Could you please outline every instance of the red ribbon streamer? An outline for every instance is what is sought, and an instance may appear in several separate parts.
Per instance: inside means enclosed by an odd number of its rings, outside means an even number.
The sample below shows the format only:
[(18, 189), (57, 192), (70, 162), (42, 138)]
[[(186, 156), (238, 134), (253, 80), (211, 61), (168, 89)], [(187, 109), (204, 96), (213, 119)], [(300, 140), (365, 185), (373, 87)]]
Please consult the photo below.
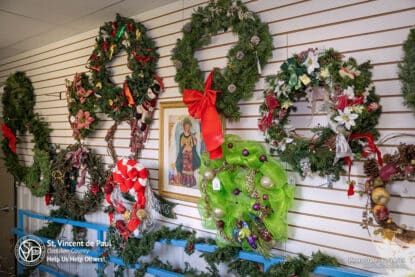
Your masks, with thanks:
[(212, 160), (218, 159), (223, 157), (221, 145), (224, 143), (224, 138), (220, 119), (216, 109), (216, 97), (217, 91), (211, 89), (214, 73), (214, 71), (211, 71), (205, 83), (205, 88), (204, 92), (196, 91), (198, 90), (184, 89), (183, 101), (188, 107), (188, 111), (191, 116), (197, 119), (201, 119), (202, 133), (206, 148)]
[(355, 194), (354, 187), (354, 183), (352, 182), (349, 183), (348, 196), (353, 196)]
[(383, 162), (382, 155), (380, 151), (374, 142), (374, 138), (373, 134), (363, 134), (357, 133), (359, 134), (351, 134), (348, 140), (361, 139), (363, 138), (366, 139), (371, 150), (371, 151), (376, 153), (378, 162), (380, 166), (383, 166)]
[(153, 74), (153, 76), (159, 84), (162, 90), (163, 93), (165, 90), (165, 86), (161, 77), (156, 74)]
[(261, 131), (265, 131), (268, 127), (272, 126), (273, 115), (275, 108), (276, 108), (280, 105), (275, 96), (274, 93), (271, 93), (266, 96), (265, 102), (268, 109), (268, 114), (263, 116), (259, 123), (258, 124), (259, 128)]
[(16, 153), (16, 137), (12, 131), (7, 125), (3, 124), (2, 123), (2, 128), (3, 136), (9, 141), (8, 145), (12, 152), (15, 153)]
[(362, 95), (358, 96), (353, 99), (348, 99), (348, 96), (346, 95), (341, 95), (338, 100), (337, 109), (339, 109), (343, 111), (344, 109), (345, 108), (352, 105), (359, 105), (363, 104), (364, 100), (364, 96)]

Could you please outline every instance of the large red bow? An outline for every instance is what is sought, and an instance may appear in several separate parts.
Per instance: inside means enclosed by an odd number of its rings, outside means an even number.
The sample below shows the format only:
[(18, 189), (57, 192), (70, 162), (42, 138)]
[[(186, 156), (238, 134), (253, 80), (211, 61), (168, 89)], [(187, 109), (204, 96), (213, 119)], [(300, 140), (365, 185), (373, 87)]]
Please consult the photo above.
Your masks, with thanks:
[(9, 143), (8, 142), (9, 147), (12, 151), (12, 152), (16, 153), (16, 137), (11, 130), (7, 125), (3, 124), (2, 127), (3, 136), (7, 139), (8, 139)]
[(224, 138), (220, 119), (216, 109), (216, 95), (218, 91), (212, 90), (211, 87), (214, 74), (214, 71), (211, 71), (206, 81), (204, 93), (196, 90), (186, 89), (185, 88), (183, 96), (183, 101), (188, 107), (188, 111), (191, 116), (197, 119), (201, 119), (201, 125), (202, 133), (206, 148), (210, 155), (210, 159), (218, 159), (223, 157), (221, 145), (224, 143)]
[(265, 131), (268, 127), (272, 126), (273, 115), (275, 108), (276, 108), (280, 105), (273, 92), (271, 92), (266, 96), (265, 101), (268, 111), (266, 115), (264, 115), (258, 124), (260, 131)]

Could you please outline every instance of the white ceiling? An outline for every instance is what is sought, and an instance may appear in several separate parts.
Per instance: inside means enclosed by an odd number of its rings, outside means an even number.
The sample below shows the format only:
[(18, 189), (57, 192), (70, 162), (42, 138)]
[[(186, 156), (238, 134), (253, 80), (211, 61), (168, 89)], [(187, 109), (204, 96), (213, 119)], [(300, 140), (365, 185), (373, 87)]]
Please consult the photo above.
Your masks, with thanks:
[(77, 34), (97, 28), (107, 21), (114, 19), (116, 12), (126, 17), (130, 17), (155, 8), (161, 6), (177, 1), (178, 0), (0, 0), (0, 59), (12, 56)]

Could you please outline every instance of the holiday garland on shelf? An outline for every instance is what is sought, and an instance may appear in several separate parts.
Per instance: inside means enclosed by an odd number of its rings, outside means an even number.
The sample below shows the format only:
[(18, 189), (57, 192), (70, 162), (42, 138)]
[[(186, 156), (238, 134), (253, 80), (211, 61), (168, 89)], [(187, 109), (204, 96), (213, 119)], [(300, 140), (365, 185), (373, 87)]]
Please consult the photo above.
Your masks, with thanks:
[[(16, 183), (25, 183), (30, 190), (34, 196), (44, 196), (49, 192), (50, 170), (49, 156), (48, 147), (49, 147), (48, 138), (50, 131), (47, 123), (41, 119), (39, 115), (33, 111), (35, 100), (34, 90), (31, 82), (24, 72), (16, 72), (8, 77), (6, 81), (2, 98), (3, 110), (2, 116), (4, 121), (2, 128), (4, 138), (2, 141), (2, 147), (6, 168), (14, 176)], [(34, 160), (32, 166), (27, 167), (20, 162), (17, 154), (16, 145), (19, 141), (17, 134), (24, 135), (27, 131), (33, 135), (34, 148)]]
[[(333, 266), (339, 266), (338, 261), (334, 258), (319, 252), (313, 253), (311, 259), (301, 254), (297, 257), (289, 257), (286, 262), (280, 264), (276, 264), (270, 267), (266, 273), (261, 266), (263, 265), (250, 261), (238, 259), (238, 255), (242, 248), (234, 246), (217, 247), (213, 253), (202, 253), (201, 255), (207, 263), (206, 272), (201, 271), (201, 268), (195, 269), (186, 264), (184, 270), (172, 267), (168, 262), (164, 263), (157, 259), (154, 259), (150, 262), (141, 262), (141, 258), (149, 255), (154, 248), (156, 242), (163, 239), (168, 242), (172, 240), (186, 240), (185, 252), (191, 256), (195, 251), (195, 244), (199, 243), (214, 244), (214, 240), (210, 239), (196, 237), (195, 231), (191, 231), (185, 230), (180, 226), (174, 229), (170, 229), (164, 226), (160, 229), (155, 231), (143, 233), (141, 238), (131, 238), (125, 242), (117, 230), (113, 227), (109, 228), (104, 249), (103, 257), (107, 259), (112, 256), (121, 257), (126, 265), (130, 265), (139, 262), (141, 267), (135, 271), (135, 276), (144, 276), (148, 267), (155, 267), (184, 274), (187, 276), (196, 276), (217, 277), (221, 276), (217, 266), (220, 264), (226, 264), (228, 268), (228, 273), (240, 276), (256, 276), (260, 277), (271, 276), (307, 276), (318, 266), (328, 265)], [(126, 267), (118, 267), (115, 272), (115, 276), (122, 276)], [(105, 268), (109, 264), (105, 262), (105, 266), (98, 272), (100, 276), (105, 276)]]
[[(374, 224), (373, 218), (378, 225), (374, 233), (380, 235), (385, 239), (396, 242), (401, 245), (406, 246), (409, 244), (415, 245), (415, 231), (407, 229), (406, 225), (399, 225), (391, 218), (387, 205), (391, 196), (386, 187), (388, 184), (392, 184), (397, 181), (406, 181), (415, 182), (415, 145), (410, 145), (402, 144), (398, 146), (398, 153), (392, 154), (386, 154), (382, 157), (385, 163), (384, 167), (379, 167), (377, 163), (374, 159), (369, 159), (364, 162), (364, 172), (371, 177), (365, 182), (365, 192), (368, 196), (367, 209), (363, 214), (363, 222), (362, 226), (367, 229)], [(370, 209), (370, 215), (368, 212)]]
[(67, 96), (69, 115), (69, 120), (71, 127), (73, 130), (73, 137), (78, 140), (84, 139), (91, 133), (94, 131), (99, 121), (99, 118), (96, 113), (98, 99), (93, 87), (90, 82), (88, 75), (84, 73), (80, 74), (76, 73), (72, 82), (67, 81)]
[[(337, 180), (340, 174), (344, 172), (343, 165), (347, 163), (349, 167), (349, 174), (353, 157), (367, 156), (372, 153), (377, 154), (379, 163), (382, 163), (380, 153), (374, 142), (379, 133), (374, 129), (378, 122), (381, 111), (379, 99), (371, 82), (370, 62), (359, 64), (352, 58), (344, 60), (342, 54), (332, 49), (324, 51), (316, 49), (310, 49), (299, 54), (295, 54), (282, 64), (278, 75), (266, 78), (270, 88), (264, 91), (265, 101), (260, 107), (262, 117), (259, 122), (259, 129), (265, 133), (266, 141), (270, 146), (272, 152), (278, 152), (280, 158), (288, 163), (303, 176), (316, 171), (322, 176), (328, 176), (332, 180)], [(297, 110), (295, 103), (302, 98), (306, 98), (311, 106), (312, 116), (317, 111), (316, 107), (317, 101), (323, 101), (317, 112), (327, 114), (328, 126), (317, 125), (311, 129), (312, 137), (310, 138), (296, 132), (295, 127), (288, 124), (291, 113)], [(352, 184), (349, 189), (349, 195), (353, 194)]]
[(229, 135), (223, 146), (224, 158), (210, 161), (205, 153), (202, 160), (201, 174), (203, 178), (199, 185), (202, 195), (199, 206), (203, 226), (207, 228), (218, 228), (218, 234), (217, 241), (219, 245), (231, 244), (240, 246), (244, 249), (257, 251), (264, 255), (269, 255), (270, 249), (274, 246), (276, 241), (282, 241), (287, 239), (287, 230), (286, 215), (294, 197), (294, 187), (287, 184), (287, 176), (283, 166), (267, 154), (263, 146), (259, 142), (242, 140), (238, 137)]
[(405, 100), (405, 104), (415, 112), (415, 28), (411, 29), (406, 41), (404, 42), (403, 46), (404, 54), (403, 61), (399, 65), (399, 77), (402, 83), (402, 88), (401, 88), (403, 96)]
[[(100, 28), (98, 37), (96, 40), (96, 45), (89, 59), (88, 67), (91, 71), (91, 75), (93, 90), (100, 96), (98, 104), (102, 112), (115, 120), (114, 125), (110, 128), (106, 137), (110, 153), (115, 163), (117, 160), (113, 144), (114, 134), (120, 121), (127, 121), (131, 128), (131, 138), (130, 145), (131, 151), (137, 159), (137, 151), (143, 148), (143, 144), (146, 140), (149, 129), (149, 124), (151, 123), (159, 94), (165, 89), (161, 78), (155, 73), (156, 69), (156, 65), (159, 57), (153, 40), (146, 35), (147, 30), (141, 23), (136, 22), (132, 19), (123, 17), (117, 14), (115, 21), (107, 22)], [(112, 76), (110, 71), (107, 67), (123, 49), (127, 52), (127, 66), (132, 71), (131, 76), (127, 76), (123, 83), (123, 86), (117, 86), (111, 79)]]
[(272, 38), (269, 32), (267, 24), (262, 23), (257, 15), (250, 11), (241, 1), (227, 0), (209, 1), (205, 7), (200, 7), (192, 14), (191, 21), (183, 26), (183, 37), (178, 40), (173, 52), (172, 59), (177, 70), (175, 79), (183, 93), (186, 89), (204, 91), (203, 75), (197, 60), (194, 56), (196, 51), (210, 43), (211, 37), (231, 28), (233, 33), (239, 36), (239, 41), (227, 54), (228, 63), (223, 72), (215, 69), (214, 90), (222, 92), (217, 97), (216, 107), (219, 112), (231, 119), (238, 119), (240, 115), (238, 103), (240, 99), (246, 99), (252, 96), (252, 92), (255, 84), (258, 80), (261, 69), (272, 55)]

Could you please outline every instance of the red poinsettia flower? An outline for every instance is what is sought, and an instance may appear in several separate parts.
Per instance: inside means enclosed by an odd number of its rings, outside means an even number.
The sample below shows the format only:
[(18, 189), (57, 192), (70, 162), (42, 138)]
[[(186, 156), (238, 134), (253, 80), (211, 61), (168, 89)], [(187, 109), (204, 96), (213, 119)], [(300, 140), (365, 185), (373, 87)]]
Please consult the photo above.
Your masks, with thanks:
[(90, 191), (96, 196), (97, 194), (100, 190), (99, 185), (96, 183), (94, 183), (90, 185)]

